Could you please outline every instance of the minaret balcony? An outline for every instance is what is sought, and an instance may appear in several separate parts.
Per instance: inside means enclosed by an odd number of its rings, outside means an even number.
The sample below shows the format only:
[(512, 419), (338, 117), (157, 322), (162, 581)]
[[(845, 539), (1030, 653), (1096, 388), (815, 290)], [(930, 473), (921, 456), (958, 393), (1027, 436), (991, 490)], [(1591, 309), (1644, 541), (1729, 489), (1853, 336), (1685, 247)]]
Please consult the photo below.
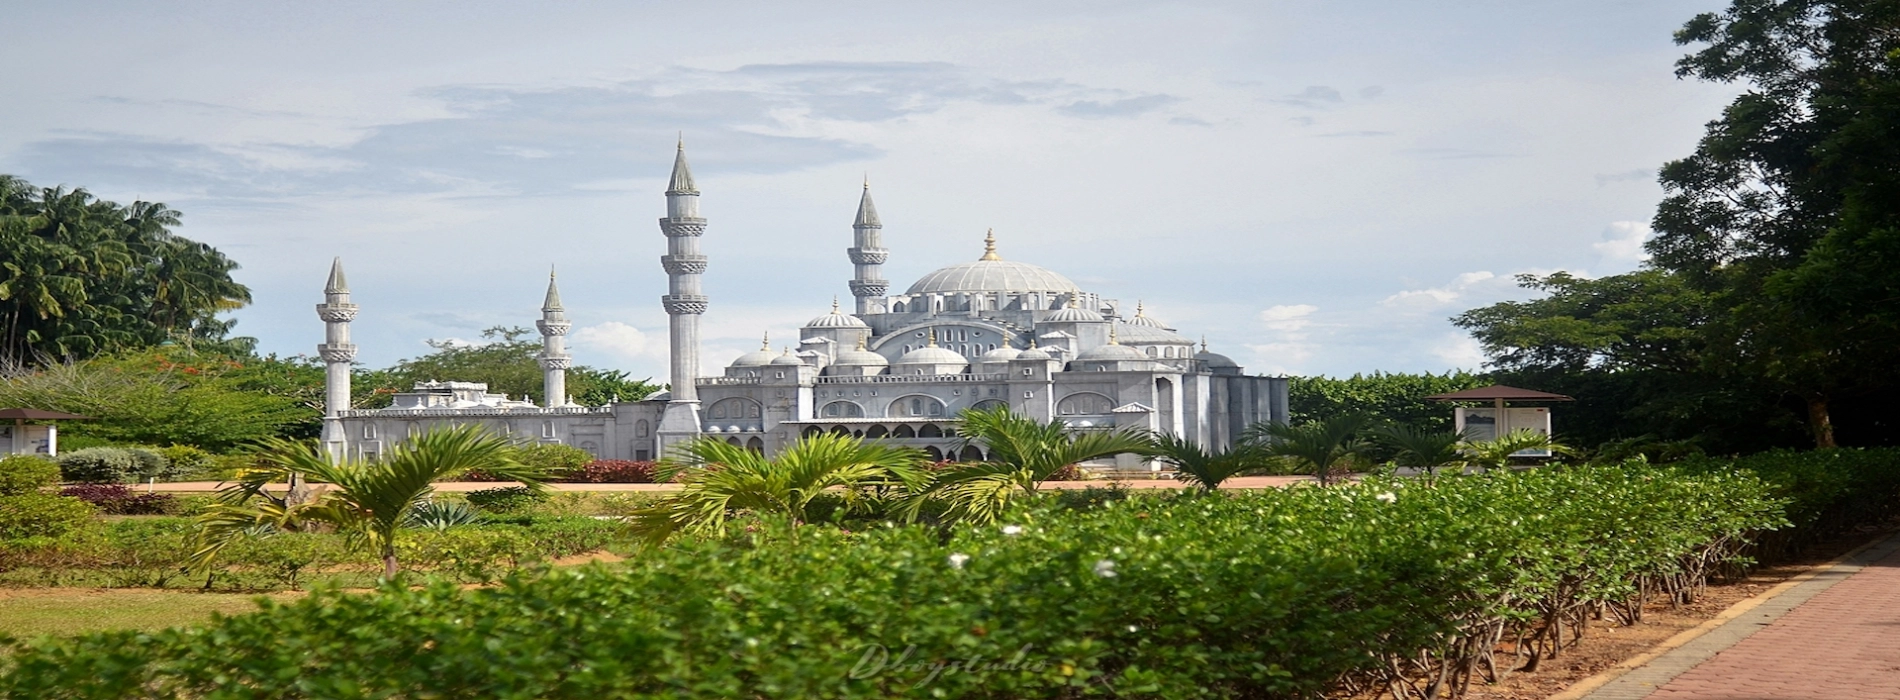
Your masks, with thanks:
[(541, 335), (546, 336), (562, 336), (566, 334), (572, 326), (571, 322), (565, 321), (556, 321), (538, 320), (536, 325)]
[(850, 280), (849, 285), (854, 297), (882, 297), (888, 292), (888, 280)]
[(351, 303), (326, 303), (316, 305), (316, 311), (322, 321), (329, 323), (350, 322), (357, 316), (359, 306)]
[(661, 300), (664, 308), (669, 315), (694, 315), (703, 314), (707, 309), (709, 300), (707, 296), (701, 295), (662, 295)]
[(852, 263), (860, 265), (883, 264), (888, 260), (889, 253), (887, 249), (877, 248), (862, 248), (855, 247), (846, 249)]
[(703, 235), (706, 225), (706, 218), (683, 218), (663, 218), (659, 219), (663, 235), (670, 237), (695, 237)]
[(663, 267), (668, 274), (703, 274), (707, 268), (708, 258), (703, 255), (662, 255), (661, 260)]
[(358, 347), (354, 344), (341, 343), (335, 344), (325, 344), (317, 346), (320, 357), (327, 363), (344, 363), (351, 362), (357, 354)]

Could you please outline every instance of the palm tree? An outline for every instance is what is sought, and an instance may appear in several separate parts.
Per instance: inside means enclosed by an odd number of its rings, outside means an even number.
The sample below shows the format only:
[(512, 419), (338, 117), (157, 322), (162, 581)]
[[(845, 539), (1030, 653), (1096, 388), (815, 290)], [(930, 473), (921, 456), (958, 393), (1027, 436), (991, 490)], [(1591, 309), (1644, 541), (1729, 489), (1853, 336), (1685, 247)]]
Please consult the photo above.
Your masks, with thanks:
[(1571, 455), (1575, 453), (1573, 449), (1555, 440), (1549, 435), (1526, 429), (1518, 429), (1491, 440), (1464, 443), (1463, 453), (1468, 456), (1471, 462), (1489, 469), (1506, 469), (1512, 455), (1529, 450), (1546, 450), (1559, 455)]
[[(270, 529), (296, 529), (319, 523), (346, 535), (353, 546), (376, 551), (382, 558), (385, 577), (393, 577), (399, 570), (394, 543), (396, 532), (418, 505), (428, 501), (434, 492), (433, 483), (475, 469), (537, 489), (547, 475), (541, 469), (516, 462), (510, 455), (509, 442), (474, 425), (431, 431), (397, 447), (377, 460), (346, 460), (334, 463), (314, 444), (275, 439), (265, 442), (264, 468), (246, 473), (241, 481), (220, 493), (221, 503), (200, 517), (200, 539), (194, 562), (202, 570), (230, 542), (249, 533)], [(309, 501), (297, 504), (289, 494), (281, 498), (265, 493), (265, 484), (289, 481), (294, 474), (314, 484), (329, 484), (336, 488), (316, 492)]]
[(1179, 477), (1198, 485), (1207, 493), (1216, 490), (1224, 481), (1247, 472), (1264, 468), (1268, 455), (1256, 445), (1243, 442), (1224, 452), (1209, 452), (1200, 445), (1176, 435), (1166, 434), (1155, 437), (1156, 450), (1161, 459), (1175, 465)]
[(1462, 467), (1466, 461), (1463, 449), (1466, 436), (1460, 433), (1447, 431), (1442, 432), (1422, 430), (1403, 425), (1393, 425), (1372, 431), (1374, 439), (1395, 450), (1399, 464), (1424, 470), (1428, 479), (1435, 478), (1437, 467)]
[(1363, 452), (1368, 445), (1356, 436), (1370, 426), (1371, 420), (1367, 415), (1354, 413), (1340, 415), (1295, 426), (1282, 423), (1262, 422), (1249, 426), (1242, 434), (1242, 443), (1256, 445), (1269, 454), (1290, 457), (1307, 465), (1322, 486), (1334, 483), (1336, 466), (1348, 458)]
[(989, 460), (967, 464), (941, 475), (932, 486), (914, 497), (908, 509), (914, 518), (926, 499), (942, 499), (951, 506), (950, 517), (980, 522), (993, 522), (1017, 493), (1034, 494), (1043, 482), (1070, 465), (1126, 453), (1155, 454), (1154, 443), (1148, 431), (1133, 427), (1106, 431), (1073, 431), (1059, 418), (1043, 423), (1011, 412), (1004, 408), (964, 411), (958, 417), (958, 430), (965, 446), (980, 442), (988, 447)]
[(832, 488), (853, 508), (871, 500), (892, 498), (895, 492), (920, 487), (927, 479), (921, 466), (926, 457), (922, 451), (835, 434), (824, 434), (805, 438), (772, 460), (750, 449), (708, 438), (684, 444), (680, 457), (663, 461), (663, 469), (682, 487), (680, 491), (632, 515), (634, 530), (653, 545), (680, 531), (723, 535), (729, 516), (738, 511), (772, 512), (785, 515), (795, 526), (806, 521), (812, 500)]

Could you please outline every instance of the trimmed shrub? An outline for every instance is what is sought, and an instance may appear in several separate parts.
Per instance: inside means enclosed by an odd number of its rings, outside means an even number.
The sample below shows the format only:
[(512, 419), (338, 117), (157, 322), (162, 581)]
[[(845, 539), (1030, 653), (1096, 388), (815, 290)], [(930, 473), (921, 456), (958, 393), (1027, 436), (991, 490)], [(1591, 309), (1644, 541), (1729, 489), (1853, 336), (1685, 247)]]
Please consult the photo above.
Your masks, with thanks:
[(60, 495), (78, 499), (92, 505), (102, 513), (113, 515), (160, 515), (177, 514), (180, 509), (176, 497), (167, 493), (142, 493), (122, 484), (79, 484), (62, 489)]
[(78, 483), (123, 483), (135, 477), (142, 465), (140, 456), (127, 449), (110, 447), (92, 447), (60, 454), (57, 459), (63, 481)]
[(194, 446), (184, 445), (173, 445), (157, 451), (169, 461), (168, 477), (173, 480), (222, 480), (227, 474), (218, 456)]
[(1768, 556), (1790, 556), (1819, 539), (1846, 531), (1857, 525), (1885, 518), (1900, 510), (1900, 448), (1837, 448), (1821, 450), (1778, 450), (1737, 458), (1696, 458), (1679, 463), (1681, 468), (1696, 473), (1753, 473), (1771, 484), (1775, 495), (1788, 499), (1787, 517), (1796, 527), (1764, 537), (1761, 550)]
[(19, 455), (0, 459), (0, 496), (34, 493), (58, 483), (60, 476), (59, 466), (53, 460), (37, 456)]
[(580, 448), (559, 444), (544, 444), (539, 443), (514, 447), (512, 457), (523, 464), (545, 470), (548, 474), (560, 474), (581, 470), (594, 459), (592, 454)]
[(521, 486), (479, 490), (465, 494), (468, 503), (487, 512), (503, 514), (521, 513), (549, 500), (550, 496), (546, 492)]
[(77, 499), (36, 492), (0, 496), (0, 541), (38, 537), (57, 537), (78, 527), (91, 519), (95, 512), (93, 507)]
[(155, 478), (161, 480), (171, 480), (174, 474), (170, 460), (157, 448), (139, 447), (124, 448), (132, 455), (138, 463), (131, 476), (141, 481), (150, 478)]
[[(532, 697), (1075, 697), (1091, 693), (1177, 698), (1318, 697), (1350, 678), (1356, 686), (1461, 691), (1474, 668), (1512, 668), (1525, 659), (1490, 659), (1499, 639), (1519, 639), (1526, 653), (1548, 654), (1595, 610), (1624, 616), (1650, 591), (1690, 595), (1712, 567), (1733, 563), (1751, 533), (1783, 523), (1763, 481), (1743, 474), (1689, 474), (1634, 465), (1452, 477), (1429, 484), (1377, 478), (1341, 487), (1114, 499), (1085, 510), (1065, 510), (1046, 498), (1009, 512), (1003, 526), (949, 530), (885, 526), (855, 533), (759, 520), (762, 528), (725, 539), (682, 539), (615, 569), (600, 567), (508, 579), (490, 589), (390, 584), (374, 595), (328, 592), (211, 623), (210, 629), (104, 633), (10, 645), (0, 650), (0, 696), (40, 698), (357, 696)], [(465, 540), (460, 529), (407, 546), (506, 552), (507, 536)]]
[(579, 469), (562, 473), (555, 481), (565, 483), (656, 483), (658, 475), (657, 463), (650, 461), (613, 460), (592, 460)]

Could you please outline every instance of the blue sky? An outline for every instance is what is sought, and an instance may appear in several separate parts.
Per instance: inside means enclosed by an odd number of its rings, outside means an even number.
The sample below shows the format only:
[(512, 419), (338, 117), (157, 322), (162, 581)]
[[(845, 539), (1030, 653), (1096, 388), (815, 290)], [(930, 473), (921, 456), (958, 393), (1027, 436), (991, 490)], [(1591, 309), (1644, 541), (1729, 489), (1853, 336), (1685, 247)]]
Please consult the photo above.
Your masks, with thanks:
[(1512, 275), (1563, 270), (1595, 276), (1634, 269), (1659, 192), (1654, 168), (1686, 153), (1735, 88), (1676, 80), (1671, 31), (1715, 1), (1463, 2), (490, 3), (12, 2), (0, 36), (8, 108), (0, 111), (0, 170), (45, 185), (83, 186), (110, 200), (161, 200), (185, 212), (183, 232), (237, 258), (257, 303), (236, 315), (265, 351), (309, 354), (323, 333), (313, 312), (331, 256), (343, 256), (361, 312), (355, 328), (363, 362), (378, 366), (426, 352), (425, 339), (474, 338), (488, 325), (532, 325), (549, 266), (558, 268), (580, 362), (659, 377), (666, 372), (658, 216), (676, 134), (684, 132), (708, 219), (707, 373), (755, 345), (761, 331), (784, 339), (847, 292), (849, 229), (861, 181), (868, 173), (893, 255), (885, 274), (899, 290), (932, 268), (976, 258), (985, 229), (994, 228), (1004, 257), (1048, 266), (1096, 292), (1133, 303), (1258, 372), (1313, 374), (1477, 368), (1478, 350), (1446, 317), (1520, 294)]

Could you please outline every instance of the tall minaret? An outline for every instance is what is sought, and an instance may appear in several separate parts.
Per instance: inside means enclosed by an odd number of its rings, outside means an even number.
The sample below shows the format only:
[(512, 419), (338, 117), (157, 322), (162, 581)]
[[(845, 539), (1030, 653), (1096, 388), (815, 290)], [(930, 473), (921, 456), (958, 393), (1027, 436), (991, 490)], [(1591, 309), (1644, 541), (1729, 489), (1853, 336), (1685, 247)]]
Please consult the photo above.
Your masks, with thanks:
[(564, 349), (564, 336), (572, 325), (565, 316), (553, 273), (551, 271), (549, 284), (542, 309), (543, 317), (535, 323), (543, 338), (544, 348), (537, 361), (544, 370), (544, 406), (550, 408), (569, 405), (565, 383), (565, 372), (571, 364), (571, 357)]
[(326, 342), (318, 346), (318, 353), (326, 365), (325, 386), (325, 408), (322, 426), (321, 440), (332, 461), (339, 462), (346, 457), (346, 439), (339, 412), (350, 409), (351, 393), (351, 365), (358, 348), (351, 342), (350, 323), (357, 314), (358, 306), (350, 302), (350, 295), (339, 257), (334, 260), (325, 289), (325, 303), (316, 306), (317, 314), (326, 323)]
[(856, 298), (856, 312), (859, 316), (885, 312), (885, 296), (888, 290), (888, 282), (881, 277), (881, 265), (888, 259), (888, 252), (881, 244), (881, 223), (869, 192), (867, 178), (854, 223), (854, 246), (846, 251), (855, 268), (854, 278), (849, 283), (851, 292)]
[(683, 139), (679, 145), (666, 194), (668, 215), (660, 220), (660, 226), (667, 241), (667, 254), (660, 258), (669, 280), (669, 293), (660, 299), (669, 318), (671, 365), (671, 398), (662, 415), (657, 435), (662, 453), (672, 445), (699, 437), (700, 427), (695, 381), (698, 373), (699, 316), (706, 311), (708, 300), (700, 287), (700, 278), (707, 265), (707, 258), (699, 251), (699, 241), (707, 222), (700, 216), (698, 206), (699, 194), (684, 155)]

